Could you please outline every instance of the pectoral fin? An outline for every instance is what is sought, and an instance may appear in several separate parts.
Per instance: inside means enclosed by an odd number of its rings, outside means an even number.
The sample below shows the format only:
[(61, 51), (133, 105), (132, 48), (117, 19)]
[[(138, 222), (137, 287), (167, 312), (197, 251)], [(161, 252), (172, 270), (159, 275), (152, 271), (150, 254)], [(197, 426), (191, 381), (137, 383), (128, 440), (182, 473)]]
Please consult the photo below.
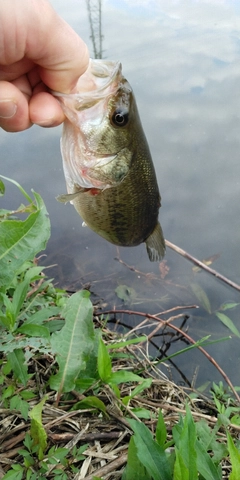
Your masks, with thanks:
[(79, 194), (80, 193), (86, 189), (82, 189), (74, 193), (68, 194), (57, 195), (56, 200), (62, 203), (65, 203), (70, 202), (78, 196)]
[(150, 261), (159, 261), (164, 257), (165, 253), (165, 243), (162, 230), (159, 221), (152, 233), (147, 239), (145, 243), (146, 243), (147, 252), (149, 257)]

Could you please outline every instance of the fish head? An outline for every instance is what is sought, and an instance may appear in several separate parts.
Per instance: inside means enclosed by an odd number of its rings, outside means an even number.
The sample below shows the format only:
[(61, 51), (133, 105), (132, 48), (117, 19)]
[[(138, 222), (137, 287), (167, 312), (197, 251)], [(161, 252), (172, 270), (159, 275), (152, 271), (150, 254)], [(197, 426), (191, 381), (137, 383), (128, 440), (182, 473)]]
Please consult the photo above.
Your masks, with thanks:
[(53, 93), (58, 99), (66, 116), (64, 124), (61, 146), (64, 170), (68, 190), (71, 194), (77, 186), (81, 188), (93, 188), (104, 189), (116, 186), (125, 178), (130, 168), (133, 154), (131, 147), (133, 117), (136, 121), (137, 111), (132, 89), (127, 80), (123, 77), (121, 63), (101, 60), (91, 60), (87, 71), (80, 77), (74, 93), (70, 94)]

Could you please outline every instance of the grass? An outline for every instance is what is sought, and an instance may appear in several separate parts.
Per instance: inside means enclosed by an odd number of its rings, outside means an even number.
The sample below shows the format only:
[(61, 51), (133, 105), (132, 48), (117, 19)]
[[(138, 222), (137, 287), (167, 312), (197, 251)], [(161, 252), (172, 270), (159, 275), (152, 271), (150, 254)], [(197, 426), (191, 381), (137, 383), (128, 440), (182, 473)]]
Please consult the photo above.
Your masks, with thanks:
[[(50, 234), (50, 225), (43, 199), (34, 192), (32, 198), (21, 189), (27, 203), (14, 211), (0, 210), (0, 393), (1, 397), (0, 414), (0, 479), (34, 480), (47, 478), (56, 480), (75, 479), (169, 480), (238, 479), (240, 466), (240, 418), (238, 388), (234, 388), (228, 378), (223, 376), (227, 383), (212, 384), (211, 396), (204, 396), (200, 392), (177, 386), (162, 374), (160, 364), (148, 356), (148, 344), (155, 333), (168, 324), (174, 328), (173, 321), (182, 312), (169, 311), (169, 318), (163, 322), (160, 315), (148, 315), (138, 312), (145, 317), (142, 323), (151, 318), (152, 330), (149, 334), (139, 336), (137, 330), (124, 334), (109, 329), (108, 322), (112, 314), (93, 307), (88, 290), (83, 290), (70, 295), (54, 287), (52, 279), (47, 278), (36, 256), (45, 246)], [(187, 348), (204, 348), (212, 339), (205, 338), (196, 343), (190, 338)], [(0, 193), (4, 194), (4, 184), (0, 182)], [(188, 335), (181, 330), (181, 335)]]

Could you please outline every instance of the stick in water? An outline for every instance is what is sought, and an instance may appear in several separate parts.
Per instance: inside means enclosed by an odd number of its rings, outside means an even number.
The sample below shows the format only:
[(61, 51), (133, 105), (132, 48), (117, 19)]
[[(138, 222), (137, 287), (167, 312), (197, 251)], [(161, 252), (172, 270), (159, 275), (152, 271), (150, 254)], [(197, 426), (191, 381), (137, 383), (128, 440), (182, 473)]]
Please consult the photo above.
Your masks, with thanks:
[(174, 244), (165, 239), (165, 244), (170, 248), (187, 259), (217, 278), (223, 282), (227, 284), (237, 290), (240, 291), (240, 286), (219, 273), (213, 269), (209, 267), (185, 251)]

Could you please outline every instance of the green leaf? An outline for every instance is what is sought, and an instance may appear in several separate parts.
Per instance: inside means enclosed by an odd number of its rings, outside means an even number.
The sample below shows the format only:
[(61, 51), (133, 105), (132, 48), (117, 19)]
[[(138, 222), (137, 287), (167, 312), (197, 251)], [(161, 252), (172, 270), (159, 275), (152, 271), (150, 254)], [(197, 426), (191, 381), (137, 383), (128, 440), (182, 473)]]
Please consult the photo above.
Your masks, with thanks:
[(104, 343), (102, 339), (101, 338), (99, 342), (98, 355), (98, 372), (101, 379), (104, 383), (108, 383), (111, 376), (111, 372), (112, 368), (110, 354), (109, 356), (108, 350)]
[(47, 397), (44, 397), (41, 401), (41, 402), (34, 406), (30, 412), (29, 413), (29, 417), (31, 418), (31, 422), (30, 433), (32, 440), (33, 438), (34, 445), (36, 445), (39, 447), (38, 454), (39, 459), (42, 460), (44, 451), (46, 450), (47, 444), (47, 435), (42, 423), (42, 411), (44, 404), (46, 401)]
[(153, 440), (152, 435), (149, 429), (141, 422), (132, 419), (128, 419), (129, 424), (134, 432), (134, 440), (137, 451), (137, 455), (139, 460), (144, 466), (148, 473), (148, 475), (152, 476), (154, 480), (172, 480), (172, 473), (170, 465), (164, 449)]
[(23, 188), (18, 182), (10, 178), (6, 177), (2, 175), (0, 175), (1, 179), (2, 177), (3, 179), (8, 181), (16, 186), (20, 190), (23, 195), (27, 200), (30, 204), (32, 201), (32, 199), (31, 198)]
[(76, 381), (80, 371), (85, 369), (87, 360), (93, 355), (96, 339), (94, 331), (92, 318), (93, 312), (93, 308), (89, 298), (90, 294), (88, 291), (80, 291), (71, 296), (68, 300), (64, 309), (63, 314), (65, 317), (65, 324), (60, 332), (52, 333), (51, 340), (52, 350), (56, 353), (56, 357), (59, 367), (59, 372), (55, 375), (50, 377), (50, 384), (51, 388), (60, 392), (68, 392), (74, 389)]
[[(138, 407), (140, 408), (132, 408), (131, 410), (138, 418), (151, 419), (152, 416), (150, 411), (145, 408)], [(124, 404), (126, 403), (124, 402), (123, 402)], [(126, 398), (125, 396), (124, 399)]]
[(21, 414), (25, 421), (27, 421), (28, 418), (29, 404), (25, 401), (18, 395), (14, 395), (10, 400), (10, 409), (12, 410), (16, 409), (16, 410), (21, 412)]
[(36, 211), (30, 214), (26, 220), (3, 220), (0, 224), (0, 286), (8, 286), (16, 275), (17, 271), (26, 260), (32, 260), (35, 256), (38, 253), (45, 248), (48, 239), (50, 235), (50, 223), (47, 214), (46, 208), (40, 195), (34, 192), (34, 195), (36, 203)]
[(222, 480), (222, 476), (221, 467), (220, 465), (217, 467), (206, 450), (206, 446), (201, 445), (203, 444), (198, 440), (197, 439), (195, 445), (197, 456), (197, 465), (198, 471), (204, 479), (211, 480)]
[(19, 332), (28, 335), (28, 336), (37, 337), (49, 338), (50, 340), (50, 334), (48, 328), (40, 325), (28, 324), (24, 324), (16, 330)]
[(219, 442), (216, 437), (216, 432), (219, 427), (220, 426), (216, 426), (215, 429), (211, 429), (205, 421), (205, 420), (201, 419), (200, 421), (196, 423), (196, 428), (197, 436), (200, 442), (204, 447), (205, 451), (207, 452), (211, 450), (213, 453), (212, 459), (215, 464), (219, 464), (224, 456), (228, 456), (227, 448), (225, 444)]
[(31, 314), (28, 319), (24, 321), (24, 325), (33, 324), (37, 325), (41, 325), (43, 322), (48, 320), (50, 316), (51, 317), (57, 315), (58, 315), (61, 309), (59, 307), (53, 306), (52, 307), (48, 307), (40, 309), (40, 310), (35, 313)]
[(131, 437), (128, 448), (128, 455), (127, 464), (122, 477), (122, 480), (151, 480), (151, 476), (148, 473), (143, 465), (139, 460), (137, 454), (137, 449), (135, 443), (134, 437)]
[(0, 196), (3, 196), (5, 192), (5, 186), (3, 182), (2, 181), (1, 179), (0, 181)]
[[(174, 468), (174, 474), (173, 476), (174, 480), (189, 480), (190, 476), (189, 475), (189, 471), (184, 462), (184, 460), (181, 454), (177, 448), (178, 447), (175, 447), (176, 461), (175, 459)], [(195, 477), (196, 479), (197, 480), (198, 477)]]
[(167, 437), (167, 433), (166, 426), (164, 420), (163, 415), (161, 410), (159, 410), (158, 423), (157, 421), (156, 432), (156, 440), (159, 445), (163, 447), (166, 441)]
[(224, 310), (222, 311), (234, 308), (240, 304), (238, 303), (225, 303), (221, 305), (220, 310)]
[[(189, 480), (197, 480), (198, 477), (197, 472), (197, 456), (195, 447), (196, 439), (196, 428), (189, 408), (186, 404), (186, 415), (184, 419), (180, 421), (178, 425), (173, 428), (173, 437), (179, 452), (180, 457), (182, 458), (186, 467), (189, 472)], [(177, 435), (175, 434), (177, 430)]]
[(239, 480), (240, 464), (240, 453), (239, 451), (234, 444), (233, 440), (228, 431), (227, 433), (227, 439), (228, 447), (230, 455), (230, 458), (232, 466), (232, 470), (229, 477), (229, 480)]
[(196, 283), (191, 283), (191, 285), (190, 285), (193, 292), (199, 301), (201, 306), (209, 313), (211, 313), (211, 307), (210, 302), (207, 296), (207, 295), (200, 285)]
[(235, 335), (240, 338), (240, 333), (230, 318), (226, 315), (222, 313), (218, 312), (216, 312), (216, 315), (225, 326)]
[(25, 362), (24, 352), (20, 349), (16, 349), (12, 352), (8, 353), (7, 357), (9, 362), (10, 362), (12, 370), (16, 379), (20, 382), (25, 386), (26, 386), (28, 379), (28, 373), (27, 366)]
[(142, 335), (144, 336), (137, 337), (132, 339), (120, 341), (119, 342), (111, 343), (107, 345), (106, 345), (108, 350), (124, 348), (129, 345), (145, 342), (147, 338), (146, 335)]
[(14, 292), (12, 300), (12, 303), (14, 311), (15, 318), (17, 318), (17, 317), (24, 302), (25, 301), (29, 285), (28, 279), (25, 278), (23, 281), (18, 284)]
[(113, 372), (110, 376), (108, 380), (108, 383), (113, 383), (117, 385), (121, 383), (132, 382), (142, 382), (142, 377), (141, 377), (137, 375), (132, 372), (124, 370), (118, 370), (120, 371)]
[(17, 471), (12, 469), (10, 470), (4, 475), (3, 480), (22, 480), (24, 472), (24, 470), (21, 466), (21, 470)]
[(123, 397), (122, 400), (125, 405), (127, 405), (130, 399), (134, 398), (134, 396), (138, 395), (143, 391), (151, 386), (152, 382), (152, 379), (150, 378), (144, 379), (141, 377), (140, 377), (142, 381), (132, 390), (130, 395)]
[(94, 408), (95, 408), (103, 412), (104, 413), (106, 413), (106, 407), (104, 403), (101, 400), (94, 396), (89, 396), (87, 397), (76, 404), (74, 406), (73, 410), (81, 409)]

